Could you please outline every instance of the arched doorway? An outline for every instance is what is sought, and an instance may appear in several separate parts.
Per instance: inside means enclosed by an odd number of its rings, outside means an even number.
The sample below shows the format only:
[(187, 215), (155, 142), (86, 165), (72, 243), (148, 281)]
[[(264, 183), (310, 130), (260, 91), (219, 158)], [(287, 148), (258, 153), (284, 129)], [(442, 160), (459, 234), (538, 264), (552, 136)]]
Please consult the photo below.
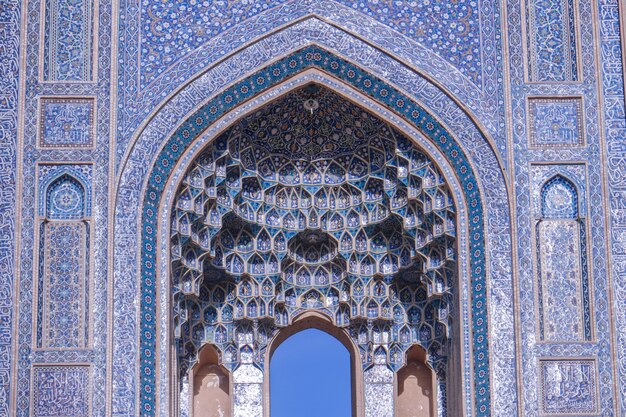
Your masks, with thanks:
[[(238, 374), (259, 373), (266, 365), (264, 355), (270, 339), (302, 313), (315, 311), (328, 316), (335, 327), (344, 329), (358, 348), (359, 364), (365, 372), (365, 383), (378, 397), (365, 397), (365, 407), (381, 407), (392, 411), (394, 399), (393, 373), (404, 365), (405, 352), (417, 343), (427, 349), (430, 366), (438, 370), (438, 384), (445, 388), (451, 336), (450, 326), (456, 285), (456, 226), (455, 204), (442, 173), (422, 149), (394, 127), (327, 88), (313, 82), (282, 96), (231, 126), (194, 159), (177, 192), (171, 224), (172, 279), (174, 287), (174, 322), (179, 374), (182, 379), (197, 361), (198, 352), (206, 342), (216, 346), (221, 355), (221, 364), (233, 373), (235, 394), (243, 388), (258, 392), (261, 380), (242, 382), (238, 389)], [(261, 413), (261, 398), (253, 397), (254, 407), (242, 406), (249, 412)], [(235, 416), (239, 402), (234, 398)]]
[(353, 389), (350, 352), (339, 340), (324, 331), (312, 327), (293, 334), (277, 347), (272, 354), (270, 365), (270, 417), (288, 417), (296, 415), (303, 417), (314, 417), (322, 415), (329, 417), (352, 417), (352, 393)]
[(193, 401), (191, 410), (194, 417), (224, 417), (232, 415), (230, 380), (228, 371), (219, 365), (219, 355), (215, 348), (208, 344), (203, 346), (198, 354), (198, 360), (191, 372), (193, 377), (191, 387)]
[(427, 354), (420, 346), (416, 345), (409, 349), (406, 354), (406, 365), (398, 371), (396, 376), (397, 386), (397, 397), (395, 407), (395, 417), (435, 417), (436, 413), (436, 377), (427, 363)]

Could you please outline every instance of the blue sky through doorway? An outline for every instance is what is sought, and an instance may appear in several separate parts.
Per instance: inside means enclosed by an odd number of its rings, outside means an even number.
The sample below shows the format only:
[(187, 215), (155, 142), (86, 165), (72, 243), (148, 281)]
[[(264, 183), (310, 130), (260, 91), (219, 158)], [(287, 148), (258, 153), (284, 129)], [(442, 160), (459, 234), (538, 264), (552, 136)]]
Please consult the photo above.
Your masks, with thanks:
[(350, 363), (349, 351), (334, 337), (318, 329), (307, 329), (291, 336), (280, 345), (273, 354), (270, 367), (270, 385), (271, 417), (352, 417)]

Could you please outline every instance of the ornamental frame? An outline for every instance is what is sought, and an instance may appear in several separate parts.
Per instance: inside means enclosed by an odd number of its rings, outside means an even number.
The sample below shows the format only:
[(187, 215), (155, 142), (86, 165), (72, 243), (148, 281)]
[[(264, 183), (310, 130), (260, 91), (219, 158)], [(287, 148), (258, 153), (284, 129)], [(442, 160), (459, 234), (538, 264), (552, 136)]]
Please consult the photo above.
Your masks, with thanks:
[[(84, 376), (88, 383), (82, 386), (76, 386), (66, 385), (67, 389), (73, 390), (65, 399), (69, 399), (72, 404), (82, 404), (82, 408), (87, 410), (86, 415), (91, 415), (93, 409), (92, 400), (93, 394), (89, 388), (89, 384), (93, 378), (93, 365), (86, 362), (64, 362), (60, 363), (56, 362), (33, 362), (32, 367), (33, 371), (30, 378), (34, 387), (37, 374), (36, 370), (39, 369), (77, 370), (82, 369), (85, 375)], [(39, 417), (40, 415), (36, 413), (36, 398), (39, 393), (34, 389), (29, 395), (29, 405), (31, 406), (32, 416)], [(47, 400), (49, 406), (50, 399)]]
[[(154, 373), (156, 362), (154, 355), (157, 350), (156, 334), (163, 335), (164, 329), (157, 329), (155, 319), (157, 315), (155, 300), (162, 299), (164, 291), (157, 295), (154, 283), (158, 261), (164, 262), (163, 256), (158, 259), (154, 249), (157, 244), (157, 230), (163, 229), (163, 220), (168, 218), (160, 209), (164, 206), (162, 199), (166, 181), (190, 142), (222, 114), (235, 109), (238, 104), (254, 94), (241, 94), (236, 90), (243, 84), (250, 85), (259, 84), (262, 91), (308, 68), (317, 68), (361, 91), (365, 95), (381, 101), (388, 107), (418, 125), (423, 134), (430, 137), (453, 162), (470, 200), (468, 206), (471, 235), (470, 243), (472, 271), (472, 306), (473, 344), (474, 392), (473, 405), (476, 415), (490, 415), (490, 401), (487, 330), (488, 323), (487, 314), (483, 222), (479, 191), (472, 169), (462, 150), (437, 119), (433, 118), (411, 99), (398, 90), (350, 63), (318, 47), (307, 47), (259, 71), (199, 108), (176, 132), (163, 149), (148, 180), (143, 209), (142, 251), (141, 354), (140, 368), (142, 375), (141, 411), (143, 415), (154, 415), (156, 404), (155, 392), (157, 388)], [(361, 86), (356, 83), (366, 78), (373, 80), (372, 84)], [(282, 75), (280, 68), (288, 74)], [(288, 66), (293, 69), (289, 74)]]

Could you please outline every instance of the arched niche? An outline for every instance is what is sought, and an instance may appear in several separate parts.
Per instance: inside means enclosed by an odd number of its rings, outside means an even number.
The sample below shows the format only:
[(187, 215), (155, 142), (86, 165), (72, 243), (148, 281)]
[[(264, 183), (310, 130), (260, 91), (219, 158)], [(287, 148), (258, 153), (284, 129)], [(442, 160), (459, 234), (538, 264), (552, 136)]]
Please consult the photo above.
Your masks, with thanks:
[(557, 173), (545, 181), (540, 190), (540, 211), (535, 221), (536, 249), (535, 257), (537, 270), (538, 330), (540, 340), (554, 342), (576, 342), (592, 340), (593, 334), (591, 317), (586, 220), (582, 213), (578, 189), (575, 183), (561, 173)]
[[(273, 338), (270, 342), (267, 350), (265, 363), (269, 364), (276, 349), (290, 337), (302, 331), (309, 329), (316, 329), (324, 332), (338, 340), (347, 350), (350, 356), (351, 382), (352, 408), (352, 417), (360, 417), (364, 416), (363, 380), (363, 371), (361, 365), (361, 360), (358, 348), (346, 330), (335, 326), (330, 318), (320, 312), (312, 311), (308, 311), (295, 318), (292, 324), (280, 330)], [(266, 366), (264, 374), (264, 417), (271, 417), (270, 412), (270, 367)]]
[(50, 170), (53, 172), (43, 177), (40, 187), (40, 200), (38, 234), (39, 249), (38, 254), (39, 271), (36, 286), (37, 313), (36, 318), (37, 338), (37, 347), (44, 348), (82, 349), (91, 345), (91, 311), (84, 306), (90, 305), (93, 290), (90, 280), (90, 253), (93, 235), (90, 213), (88, 193), (85, 178), (67, 166), (59, 166)]
[(190, 379), (192, 383), (190, 387), (191, 403), (191, 417), (230, 417), (232, 414), (232, 407), (230, 374), (224, 367), (220, 365), (218, 353), (214, 347), (209, 344), (205, 344), (201, 349), (198, 355), (198, 361), (194, 367), (190, 370)]
[(79, 179), (68, 173), (64, 173), (51, 181), (46, 190), (45, 200), (46, 204), (45, 216), (49, 219), (62, 220), (78, 220), (84, 218), (86, 215), (85, 199), (86, 195), (85, 188)]
[(409, 349), (406, 354), (406, 365), (399, 370), (396, 375), (396, 394), (395, 417), (434, 417), (438, 415), (437, 410), (437, 395), (436, 391), (437, 383), (437, 378), (435, 373), (430, 367), (427, 362), (427, 352), (421, 347), (417, 345)]
[(551, 219), (577, 219), (579, 216), (579, 204), (578, 191), (576, 185), (568, 178), (558, 173), (545, 182), (541, 189), (541, 210), (542, 218)]

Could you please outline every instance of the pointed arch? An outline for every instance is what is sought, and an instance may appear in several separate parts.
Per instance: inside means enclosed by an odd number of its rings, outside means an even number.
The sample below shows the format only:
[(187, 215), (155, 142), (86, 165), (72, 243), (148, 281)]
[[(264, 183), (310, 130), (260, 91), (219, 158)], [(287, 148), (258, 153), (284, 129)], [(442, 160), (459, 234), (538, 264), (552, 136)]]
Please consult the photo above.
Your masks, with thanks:
[[(420, 125), (423, 116), (429, 113), (406, 114), (396, 103), (376, 97), (398, 112), (390, 116), (394, 122), (400, 120), (396, 115), (420, 126), (421, 132), (430, 139), (429, 151), (438, 152), (443, 156), (441, 160), (447, 167), (446, 175), (460, 183), (455, 194), (455, 198), (461, 198), (468, 202), (470, 222), (464, 223), (467, 227), (467, 235), (461, 234), (461, 239), (468, 235), (479, 236), (470, 242), (463, 240), (469, 244), (474, 258), (466, 260), (470, 266), (473, 283), (470, 288), (474, 291), (472, 300), (465, 300), (465, 304), (462, 308), (467, 310), (470, 303), (479, 303), (478, 313), (487, 308), (484, 259), (484, 234), (483, 227), (484, 223), (481, 199), (479, 193), (479, 185), (474, 177), (473, 164), (456, 144), (455, 139), (446, 131), (444, 126), (435, 118), (429, 119), (424, 125)], [(182, 127), (174, 138), (176, 151), (170, 152), (168, 161), (157, 158), (156, 171), (151, 172), (145, 193), (145, 204), (143, 208), (143, 220), (141, 224), (153, 231), (157, 229), (155, 213), (165, 187), (164, 178), (168, 178), (174, 164), (173, 158), (177, 161), (183, 151), (189, 156), (194, 151), (186, 147), (192, 139), (197, 137), (198, 128), (194, 129), (194, 134), (184, 139), (186, 130)], [(145, 336), (154, 333), (154, 314), (150, 315), (156, 308), (151, 300), (155, 300), (154, 287), (145, 281), (154, 270), (156, 259), (153, 250), (141, 244), (143, 271), (148, 273), (138, 275), (145, 279), (142, 285), (142, 334)], [(479, 361), (474, 361), (473, 366), (475, 388), (473, 392), (466, 391), (466, 395), (477, 395), (481, 397), (481, 404), (487, 404), (481, 407), (480, 414), (489, 413), (489, 390), (480, 389), (489, 385), (489, 354), (486, 342), (482, 344), (484, 351)], [(480, 336), (482, 341), (487, 342), (487, 320), (482, 319), (473, 324), (474, 337)], [(145, 338), (141, 339), (144, 349), (154, 350), (154, 339)], [(142, 369), (153, 369), (155, 359), (143, 358), (148, 366)], [(143, 401), (143, 407), (151, 407), (150, 403), (153, 397), (151, 393)], [(470, 346), (475, 342), (465, 339), (463, 350), (471, 351)], [(398, 98), (397, 94), (404, 94), (390, 86), (388, 91), (394, 92), (391, 98)], [(363, 94), (367, 97), (371, 97), (371, 91), (363, 91), (362, 87), (354, 85)], [(403, 103), (409, 102), (414, 104), (409, 97), (403, 95)], [(157, 391), (153, 384), (148, 387), (153, 394)], [(472, 320), (480, 319), (480, 314), (472, 316)], [(484, 285), (475, 286), (476, 280)], [(214, 120), (214, 116), (208, 116), (207, 120)], [(210, 109), (210, 103), (202, 109)], [(150, 384), (151, 377), (147, 377), (146, 381)], [(172, 151), (171, 144), (165, 147)], [(497, 168), (490, 173), (499, 172)], [(127, 179), (122, 173), (123, 181)], [(342, 80), (349, 84), (350, 80)], [(315, 52), (311, 57), (315, 59)], [(499, 177), (498, 182), (504, 179)], [(381, 85), (386, 84), (381, 80)]]
[[(335, 326), (331, 318), (318, 311), (307, 311), (294, 318), (290, 325), (280, 330), (269, 343), (266, 353), (265, 363), (269, 364), (277, 348), (290, 337), (304, 330), (311, 329), (317, 329), (333, 337), (337, 340), (345, 347), (349, 354), (350, 358), (352, 414), (354, 416), (360, 417), (364, 415), (363, 386), (363, 371), (360, 365), (360, 354), (358, 348), (346, 330)], [(264, 400), (265, 410), (270, 410), (270, 369), (266, 366), (264, 381)]]
[(91, 330), (90, 321), (92, 314), (86, 306), (90, 305), (93, 289), (90, 278), (91, 274), (90, 252), (92, 247), (92, 231), (89, 193), (86, 178), (79, 172), (82, 168), (76, 165), (59, 165), (49, 169), (49, 173), (41, 178), (39, 193), (40, 203), (38, 224), (36, 228), (38, 235), (38, 254), (37, 258), (39, 265), (33, 298), (35, 309), (36, 344), (38, 348), (53, 349), (84, 349), (91, 345)]
[(579, 215), (579, 197), (578, 188), (575, 183), (565, 176), (559, 173), (548, 179), (541, 188), (541, 212), (543, 218), (577, 218)]
[(591, 341), (593, 333), (591, 315), (588, 263), (586, 218), (581, 214), (579, 199), (579, 188), (566, 174), (557, 171), (544, 182), (540, 189), (540, 208), (534, 229), (536, 244), (535, 262), (536, 270), (536, 296), (538, 308), (538, 333), (540, 341), (561, 342)]

